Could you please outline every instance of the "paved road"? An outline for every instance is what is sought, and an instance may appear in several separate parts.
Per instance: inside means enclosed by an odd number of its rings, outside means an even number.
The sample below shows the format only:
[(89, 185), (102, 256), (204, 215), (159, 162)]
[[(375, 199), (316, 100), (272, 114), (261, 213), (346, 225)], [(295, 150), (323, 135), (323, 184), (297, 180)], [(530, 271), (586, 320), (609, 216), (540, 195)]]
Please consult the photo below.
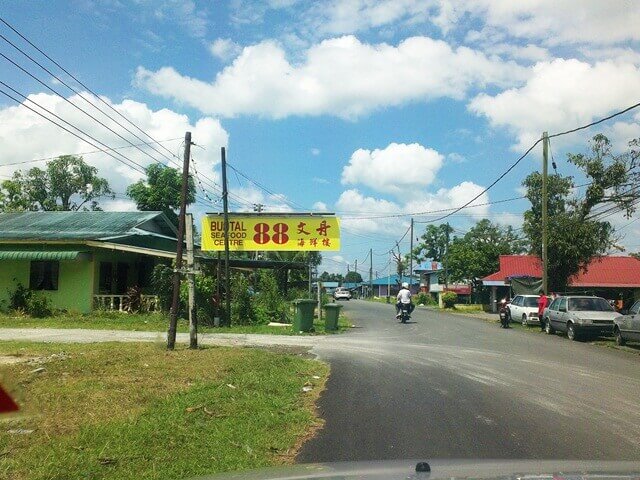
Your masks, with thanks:
[(360, 328), (317, 345), (312, 350), (331, 364), (331, 376), (318, 406), (327, 423), (316, 437), (305, 444), (297, 460), (301, 462), (421, 458), (609, 459), (640, 460), (640, 357), (625, 352), (569, 341), (564, 337), (501, 329), (496, 325), (472, 318), (423, 310), (414, 311), (415, 323), (404, 325), (393, 322), (391, 306), (360, 301), (343, 302), (345, 312)]

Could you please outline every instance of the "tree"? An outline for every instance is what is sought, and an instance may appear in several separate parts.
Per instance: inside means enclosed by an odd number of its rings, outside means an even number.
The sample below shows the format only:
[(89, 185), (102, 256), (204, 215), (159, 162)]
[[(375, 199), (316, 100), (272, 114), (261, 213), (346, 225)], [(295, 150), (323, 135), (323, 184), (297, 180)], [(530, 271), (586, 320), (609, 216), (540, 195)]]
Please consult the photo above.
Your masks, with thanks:
[(430, 259), (434, 261), (442, 262), (449, 246), (451, 241), (451, 235), (454, 229), (447, 224), (441, 224), (437, 226), (430, 224), (426, 227), (421, 237), (421, 242), (413, 250), (414, 259), (420, 262)]
[(526, 249), (526, 240), (519, 237), (511, 226), (502, 226), (491, 222), (487, 219), (481, 220), (462, 237), (455, 238), (452, 242), (446, 260), (449, 279), (453, 281), (469, 281), (486, 276), (496, 271), (499, 267), (499, 255), (524, 253)]
[(319, 280), (322, 282), (338, 282), (342, 283), (344, 280), (343, 276), (340, 274), (331, 273), (331, 274), (325, 271), (319, 276)]
[[(171, 221), (176, 225), (178, 224), (178, 217), (176, 213), (180, 206), (182, 183), (182, 175), (178, 170), (158, 163), (150, 164), (145, 170), (147, 177), (146, 181), (141, 180), (129, 186), (126, 192), (129, 197), (135, 201), (138, 209), (144, 211), (163, 211)], [(186, 204), (194, 204), (196, 191), (193, 177), (189, 176)]]
[(344, 282), (349, 283), (359, 283), (363, 282), (363, 280), (361, 274), (357, 272), (353, 271), (349, 271), (345, 276), (343, 280)]
[(102, 197), (114, 198), (114, 194), (105, 178), (97, 176), (98, 170), (84, 162), (82, 156), (68, 155), (63, 155), (47, 163), (45, 170), (35, 167), (26, 172), (16, 171), (12, 179), (2, 182), (1, 209), (6, 212), (17, 211), (68, 211), (89, 210), (100, 210), (97, 200)]
[[(619, 155), (613, 154), (609, 140), (603, 134), (598, 134), (591, 140), (589, 154), (568, 154), (568, 160), (579, 168), (590, 182), (585, 194), (580, 197), (570, 197), (573, 184), (572, 177), (561, 177), (556, 175), (549, 177), (548, 188), (550, 192), (548, 226), (548, 269), (549, 287), (551, 291), (564, 291), (570, 277), (587, 267), (592, 258), (605, 254), (609, 249), (616, 246), (617, 239), (614, 228), (605, 219), (610, 214), (622, 212), (628, 217), (632, 214), (640, 196), (637, 186), (640, 181), (640, 139), (629, 142), (629, 151)], [(539, 173), (533, 173), (526, 178), (523, 184), (527, 189), (527, 196), (532, 206), (525, 214), (524, 230), (530, 242), (531, 253), (540, 255), (542, 250), (541, 224), (541, 178)]]

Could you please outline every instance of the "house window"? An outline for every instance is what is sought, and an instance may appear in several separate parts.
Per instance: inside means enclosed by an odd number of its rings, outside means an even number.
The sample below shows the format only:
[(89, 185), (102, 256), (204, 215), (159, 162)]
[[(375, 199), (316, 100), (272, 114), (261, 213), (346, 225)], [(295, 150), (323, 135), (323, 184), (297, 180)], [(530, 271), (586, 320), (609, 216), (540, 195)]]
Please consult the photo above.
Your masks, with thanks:
[(99, 279), (99, 292), (108, 294), (112, 293), (113, 277), (113, 267), (112, 263), (108, 262), (100, 262)]
[(58, 290), (59, 265), (59, 261), (31, 261), (30, 270), (30, 290)]

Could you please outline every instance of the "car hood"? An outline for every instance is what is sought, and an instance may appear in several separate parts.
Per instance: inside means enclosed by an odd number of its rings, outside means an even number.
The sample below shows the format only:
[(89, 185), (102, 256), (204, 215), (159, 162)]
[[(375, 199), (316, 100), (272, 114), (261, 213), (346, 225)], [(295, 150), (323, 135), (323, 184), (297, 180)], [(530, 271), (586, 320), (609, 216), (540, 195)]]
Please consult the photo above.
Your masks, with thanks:
[(574, 311), (569, 313), (574, 316), (581, 319), (592, 320), (613, 320), (621, 315), (617, 312), (609, 311)]
[(361, 479), (410, 480), (460, 479), (533, 480), (636, 480), (640, 478), (640, 462), (529, 460), (485, 460), (481, 461), (463, 460), (437, 460), (429, 461), (430, 473), (415, 473), (418, 460), (398, 461), (388, 461), (297, 465), (289, 467), (270, 468), (262, 470), (230, 473), (198, 478), (218, 480), (289, 480), (306, 479), (357, 480)]

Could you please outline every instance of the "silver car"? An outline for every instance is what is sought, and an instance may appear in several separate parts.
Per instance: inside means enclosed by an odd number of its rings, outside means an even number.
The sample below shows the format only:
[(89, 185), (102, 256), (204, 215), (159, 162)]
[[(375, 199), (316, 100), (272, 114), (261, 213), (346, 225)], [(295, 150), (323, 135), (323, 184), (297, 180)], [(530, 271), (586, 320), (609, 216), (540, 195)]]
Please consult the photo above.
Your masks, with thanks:
[(628, 341), (640, 341), (640, 299), (633, 304), (626, 314), (619, 316), (614, 319), (614, 333), (617, 345), (624, 345)]
[(578, 340), (581, 336), (592, 335), (612, 335), (614, 326), (614, 319), (619, 315), (604, 298), (592, 296), (564, 296), (555, 298), (544, 312), (545, 332), (552, 335), (556, 331), (566, 332), (569, 340)]

